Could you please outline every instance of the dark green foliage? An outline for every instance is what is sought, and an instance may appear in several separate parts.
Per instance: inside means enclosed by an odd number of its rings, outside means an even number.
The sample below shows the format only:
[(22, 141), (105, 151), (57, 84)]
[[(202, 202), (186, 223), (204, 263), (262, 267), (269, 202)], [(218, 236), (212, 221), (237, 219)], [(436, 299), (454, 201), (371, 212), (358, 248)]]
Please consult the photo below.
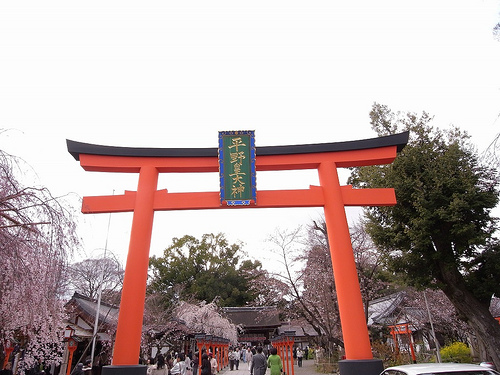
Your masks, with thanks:
[(495, 229), (495, 222), (489, 213), (498, 202), (498, 186), (495, 171), (481, 165), (472, 147), (467, 144), (467, 136), (455, 129), (445, 133), (433, 129), (429, 124), (432, 118), (424, 112), (420, 117), (410, 113), (403, 117), (393, 114), (387, 107), (375, 104), (371, 113), (372, 126), (381, 136), (396, 131), (411, 130), (410, 142), (391, 165), (359, 168), (355, 170), (350, 182), (359, 187), (395, 187), (398, 204), (393, 207), (374, 208), (367, 211), (368, 231), (376, 243), (387, 250), (388, 260), (394, 271), (405, 272), (408, 283), (421, 287), (434, 286), (442, 282), (442, 267), (453, 267), (466, 274), (475, 270), (471, 266), (480, 255)]
[(488, 245), (486, 249), (482, 252), (474, 259), (470, 263), (467, 275), (468, 275), (467, 281), (471, 290), (474, 290), (475, 295), (484, 305), (489, 305), (492, 293), (496, 296), (500, 296), (500, 284), (499, 280), (500, 270), (500, 243), (497, 241)]
[(187, 235), (181, 238), (174, 238), (172, 245), (165, 249), (163, 257), (150, 257), (150, 264), (151, 275), (148, 289), (150, 293), (158, 292), (164, 295), (166, 305), (171, 304), (179, 299), (188, 300), (192, 299), (210, 302), (217, 300), (219, 306), (243, 306), (255, 298), (250, 287), (255, 271), (261, 267), (260, 262), (247, 260), (240, 263), (239, 251), (241, 246), (229, 243), (223, 234), (204, 234), (201, 240)]
[(430, 126), (431, 117), (425, 113), (420, 116), (410, 113), (404, 115), (394, 114), (385, 106), (374, 104), (370, 115), (373, 127), (381, 136), (396, 131), (410, 130), (410, 142), (391, 165), (359, 168), (353, 171), (351, 183), (358, 187), (394, 187), (398, 203), (392, 207), (373, 208), (367, 211), (367, 230), (376, 244), (385, 252), (387, 264), (395, 271), (403, 274), (408, 283), (417, 287), (438, 287), (443, 291), (464, 320), (468, 323), (485, 349), (482, 360), (491, 360), (500, 367), (500, 328), (487, 309), (492, 293), (498, 293), (498, 281), (500, 277), (500, 269), (497, 265), (500, 257), (499, 246), (495, 244), (496, 219), (492, 218), (491, 211), (497, 204), (499, 198), (497, 170), (489, 166), (482, 165), (475, 151), (468, 143), (468, 136), (456, 129), (445, 132), (434, 129)]

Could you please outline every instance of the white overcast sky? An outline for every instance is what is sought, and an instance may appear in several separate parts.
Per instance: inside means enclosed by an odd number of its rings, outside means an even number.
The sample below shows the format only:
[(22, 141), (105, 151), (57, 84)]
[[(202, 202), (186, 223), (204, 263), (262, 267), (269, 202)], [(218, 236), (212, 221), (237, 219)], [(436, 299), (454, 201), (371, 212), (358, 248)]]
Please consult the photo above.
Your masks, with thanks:
[[(256, 130), (256, 146), (333, 142), (373, 137), (368, 116), (373, 101), (385, 104), (395, 110), (432, 113), (439, 127), (457, 126), (468, 131), (481, 151), (500, 130), (500, 42), (494, 39), (491, 31), (500, 18), (500, 2), (487, 0), (275, 1), (48, 1), (1, 1), (0, 6), (0, 129), (11, 129), (0, 135), (0, 148), (29, 162), (39, 176), (39, 181), (57, 195), (73, 194), (75, 205), (79, 210), (78, 196), (119, 194), (136, 189), (137, 176), (84, 172), (66, 150), (66, 139), (104, 145), (140, 147), (217, 147), (218, 130)], [(243, 240), (246, 250), (266, 260), (261, 250), (269, 246), (262, 241), (277, 227), (291, 228), (317, 218), (321, 209), (259, 210), (156, 212), (151, 254), (160, 254), (176, 235), (225, 232), (232, 241)], [(80, 233), (88, 253), (105, 247), (108, 215), (80, 215)], [(317, 183), (316, 173), (282, 173), (257, 176), (258, 189), (304, 188)], [(208, 176), (162, 176), (159, 187), (175, 191), (218, 191), (217, 174)], [(125, 260), (131, 224), (131, 214), (113, 214), (107, 247)]]

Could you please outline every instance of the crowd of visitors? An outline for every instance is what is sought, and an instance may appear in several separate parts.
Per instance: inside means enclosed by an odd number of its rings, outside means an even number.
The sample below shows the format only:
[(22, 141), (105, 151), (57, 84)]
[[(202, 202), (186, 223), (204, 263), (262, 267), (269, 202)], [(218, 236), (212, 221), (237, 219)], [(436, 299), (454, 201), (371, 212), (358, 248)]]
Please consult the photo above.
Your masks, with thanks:
[[(251, 375), (265, 375), (268, 368), (270, 369), (270, 375), (281, 375), (283, 372), (283, 362), (278, 353), (277, 348), (271, 347), (270, 349), (261, 347), (241, 347), (237, 346), (230, 349), (228, 354), (229, 366), (229, 371), (240, 370), (240, 365), (244, 365)], [(199, 352), (186, 354), (182, 353), (175, 353), (160, 354), (154, 359), (149, 359), (147, 375), (198, 375), (199, 357)], [(203, 349), (201, 357), (201, 375), (216, 375), (218, 372), (218, 365), (216, 357), (212, 353)], [(321, 348), (313, 349), (306, 346), (305, 348), (297, 347), (293, 348), (293, 359), (298, 366), (302, 367), (303, 361), (313, 357), (318, 358), (321, 354)]]
[[(201, 367), (199, 372), (199, 353), (197, 352), (187, 354), (174, 352), (160, 353), (155, 358), (149, 358), (147, 362), (147, 375), (198, 375), (201, 370), (201, 375), (217, 375), (218, 371), (218, 365), (216, 356), (211, 352), (203, 349), (201, 356)], [(284, 368), (283, 360), (278, 354), (277, 348), (271, 347), (253, 347), (237, 346), (230, 349), (228, 354), (229, 366), (229, 371), (239, 370), (242, 365), (252, 375), (265, 375), (268, 368), (270, 369), (270, 375), (282, 375)], [(318, 358), (321, 354), (321, 347), (315, 350), (306, 346), (305, 348), (295, 347), (292, 354), (295, 362), (299, 367), (302, 367), (303, 359), (308, 359), (313, 357)], [(72, 375), (92, 375), (90, 365), (86, 363), (80, 363), (72, 370)], [(10, 368), (6, 366), (0, 375), (12, 375)]]
[[(174, 355), (167, 353), (166, 355), (160, 354), (155, 358), (149, 358), (148, 363), (147, 375), (188, 375), (192, 374), (192, 366), (193, 362), (190, 355), (186, 355), (183, 353), (175, 353)], [(210, 371), (209, 373), (206, 375), (210, 375)]]
[[(160, 353), (154, 357), (147, 360), (147, 375), (198, 375), (201, 370), (201, 375), (217, 375), (220, 367), (217, 361), (218, 356), (203, 348), (201, 356), (201, 368), (199, 369), (200, 360), (198, 352), (190, 353), (186, 354), (182, 352), (179, 353), (172, 351), (165, 353)], [(270, 375), (281, 375), (284, 370), (284, 366), (283, 361), (280, 357), (276, 348), (272, 347), (265, 347), (235, 346), (228, 351), (229, 371), (239, 370), (242, 365), (252, 375), (262, 375), (266, 374), (266, 370), (270, 368)], [(306, 346), (305, 348), (297, 347), (293, 348), (293, 359), (298, 366), (302, 367), (303, 359), (308, 359), (313, 357), (317, 359), (321, 357), (323, 349), (321, 348), (313, 349)], [(78, 363), (71, 372), (71, 375), (94, 375), (89, 360), (82, 363)], [(0, 375), (12, 375), (11, 364), (7, 363), (4, 368), (0, 370)], [(45, 371), (37, 370), (39, 371), (29, 371), (26, 375), (51, 375)], [(35, 366), (34, 369), (41, 369), (41, 366)], [(143, 360), (139, 363), (144, 364)]]
[[(284, 370), (283, 360), (280, 357), (276, 348), (272, 347), (270, 349), (261, 347), (253, 347), (241, 348), (237, 347), (229, 351), (229, 371), (238, 370), (241, 362), (247, 363), (247, 368), (251, 375), (264, 375), (267, 369), (270, 368), (270, 375), (278, 375), (283, 374)], [(314, 349), (307, 346), (304, 348), (298, 347), (294, 347), (292, 355), (295, 363), (300, 367), (302, 367), (304, 358), (306, 360), (311, 358), (320, 356), (322, 352), (321, 348)]]

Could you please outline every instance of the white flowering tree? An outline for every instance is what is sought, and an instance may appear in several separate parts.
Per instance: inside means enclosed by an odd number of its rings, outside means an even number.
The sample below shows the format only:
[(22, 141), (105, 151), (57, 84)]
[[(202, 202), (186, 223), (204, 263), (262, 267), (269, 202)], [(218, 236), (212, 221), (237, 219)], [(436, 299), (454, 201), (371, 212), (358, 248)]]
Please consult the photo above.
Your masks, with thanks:
[(70, 251), (77, 246), (74, 221), (60, 199), (54, 198), (45, 187), (23, 187), (16, 177), (25, 173), (26, 167), (14, 157), (0, 150), (0, 270), (0, 348), (0, 357), (3, 357), (5, 342), (11, 341), (17, 349), (13, 354), (21, 353), (19, 367), (27, 369), (37, 364), (60, 361), (62, 352), (63, 318), (63, 305), (61, 299), (67, 256)]
[(237, 342), (237, 327), (221, 314), (220, 308), (213, 302), (209, 303), (203, 302), (197, 304), (193, 304), (186, 302), (182, 302), (174, 309), (174, 315), (179, 319), (183, 320), (190, 331), (208, 334), (225, 338), (230, 340), (231, 343), (236, 344)]

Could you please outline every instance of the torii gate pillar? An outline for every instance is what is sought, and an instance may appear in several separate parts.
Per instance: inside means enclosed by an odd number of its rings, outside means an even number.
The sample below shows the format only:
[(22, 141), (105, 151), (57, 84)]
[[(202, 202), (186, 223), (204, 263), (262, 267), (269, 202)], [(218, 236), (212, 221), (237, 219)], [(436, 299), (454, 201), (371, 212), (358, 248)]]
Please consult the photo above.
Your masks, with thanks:
[[(256, 171), (304, 169), (318, 169), (321, 187), (312, 186), (305, 190), (257, 191), (254, 208), (310, 207), (324, 207), (346, 357), (339, 365), (341, 375), (378, 375), (383, 369), (382, 361), (373, 359), (345, 211), (344, 206), (379, 206), (396, 204), (394, 189), (354, 189), (350, 186), (340, 186), (337, 168), (384, 164), (391, 163), (408, 141), (408, 132), (383, 137), (349, 142), (291, 146), (261, 147), (257, 150)], [(146, 366), (138, 365), (150, 246), (154, 212), (160, 210), (227, 209), (220, 201), (219, 192), (185, 193), (169, 193), (165, 190), (157, 190), (158, 173), (202, 172), (219, 172), (217, 149), (156, 149), (113, 147), (87, 144), (67, 140), (68, 150), (86, 171), (139, 173), (138, 192), (127, 192), (120, 196), (83, 197), (82, 213), (134, 212), (113, 357), (113, 365), (103, 368), (104, 375), (146, 375)]]

